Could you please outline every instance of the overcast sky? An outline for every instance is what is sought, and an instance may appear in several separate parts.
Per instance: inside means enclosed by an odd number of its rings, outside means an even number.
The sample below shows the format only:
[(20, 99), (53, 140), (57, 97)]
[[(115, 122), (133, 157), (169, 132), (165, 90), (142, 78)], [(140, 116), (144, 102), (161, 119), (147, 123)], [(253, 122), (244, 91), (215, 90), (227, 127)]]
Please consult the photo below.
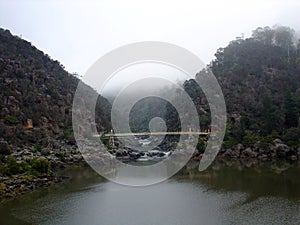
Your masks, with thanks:
[(260, 26), (270, 26), (277, 24), (290, 26), (296, 30), (300, 31), (300, 4), (298, 0), (263, 0), (240, 1), (227, 0), (189, 1), (161, 0), (137, 1), (124, 0), (118, 1), (110, 0), (88, 1), (75, 1), (17, 0), (0, 0), (0, 27), (9, 29), (14, 35), (20, 35), (37, 47), (62, 63), (69, 72), (76, 72), (83, 75), (92, 63), (100, 57), (111, 50), (122, 45), (134, 42), (148, 40), (169, 42), (183, 47), (193, 52), (207, 64), (213, 59), (214, 54), (219, 47), (224, 47), (232, 40), (243, 33), (246, 37), (251, 35), (251, 31)]

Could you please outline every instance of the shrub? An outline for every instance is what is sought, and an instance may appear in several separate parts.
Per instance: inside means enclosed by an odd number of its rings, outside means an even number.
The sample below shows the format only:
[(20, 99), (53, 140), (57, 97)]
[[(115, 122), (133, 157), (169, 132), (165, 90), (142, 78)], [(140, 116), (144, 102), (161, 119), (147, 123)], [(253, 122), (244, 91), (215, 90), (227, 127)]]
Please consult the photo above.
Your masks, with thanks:
[(11, 116), (7, 116), (5, 117), (4, 118), (4, 122), (9, 125), (14, 125), (19, 123), (18, 119), (15, 117)]
[(0, 183), (0, 194), (4, 193), (6, 189), (6, 185), (4, 183)]
[(205, 142), (203, 140), (199, 139), (199, 140), (196, 147), (200, 154), (204, 153), (206, 146)]
[[(5, 155), (9, 155), (11, 153), (11, 149), (9, 145), (6, 141), (0, 141), (0, 155), (4, 156)], [(0, 158), (2, 158), (1, 156)]]
[(6, 175), (6, 173), (7, 169), (1, 161), (0, 162), (0, 175), (2, 176)]
[(253, 147), (256, 142), (260, 140), (261, 139), (257, 136), (248, 135), (243, 137), (243, 141), (242, 142), (243, 146), (248, 147)]
[(50, 162), (47, 160), (43, 158), (36, 158), (31, 160), (31, 167), (32, 171), (35, 171), (39, 173), (46, 173), (50, 172)]
[(7, 164), (10, 175), (19, 173), (19, 171), (20, 169), (18, 164), (13, 156), (8, 156), (7, 160)]
[(228, 139), (224, 141), (222, 145), (223, 148), (228, 149), (234, 148), (238, 143), (237, 140), (235, 140), (232, 136), (231, 138), (230, 136), (226, 138)]
[(72, 126), (69, 126), (65, 127), (65, 129), (63, 131), (65, 137), (68, 137), (73, 136), (73, 127)]
[(40, 145), (35, 145), (34, 148), (34, 152), (40, 152), (42, 150), (42, 146)]
[(295, 146), (299, 145), (300, 139), (300, 129), (298, 128), (291, 128), (289, 129), (288, 129), (286, 133), (283, 137), (283, 140), (290, 146)]
[(59, 158), (60, 160), (64, 160), (65, 154), (64, 152), (59, 152), (55, 153), (55, 156)]
[(30, 169), (30, 165), (27, 164), (29, 163), (24, 162), (18, 163), (12, 155), (10, 155), (9, 157), (8, 155), (6, 162), (6, 166), (2, 165), (2, 170), (3, 168), (2, 174), (8, 176), (9, 176), (25, 172), (28, 172)]
[(270, 136), (261, 137), (260, 139), (261, 143), (261, 146), (260, 146), (262, 150), (268, 150), (270, 147), (272, 143), (273, 145), (273, 140), (272, 136), (268, 135)]

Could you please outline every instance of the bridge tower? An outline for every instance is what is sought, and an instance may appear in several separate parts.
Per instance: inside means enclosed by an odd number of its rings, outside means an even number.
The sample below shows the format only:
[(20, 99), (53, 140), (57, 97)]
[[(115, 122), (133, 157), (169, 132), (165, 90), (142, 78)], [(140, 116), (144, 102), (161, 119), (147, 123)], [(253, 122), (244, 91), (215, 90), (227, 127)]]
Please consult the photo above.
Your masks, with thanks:
[(114, 149), (115, 148), (116, 148), (114, 137), (112, 128), (110, 133), (109, 140), (109, 146)]

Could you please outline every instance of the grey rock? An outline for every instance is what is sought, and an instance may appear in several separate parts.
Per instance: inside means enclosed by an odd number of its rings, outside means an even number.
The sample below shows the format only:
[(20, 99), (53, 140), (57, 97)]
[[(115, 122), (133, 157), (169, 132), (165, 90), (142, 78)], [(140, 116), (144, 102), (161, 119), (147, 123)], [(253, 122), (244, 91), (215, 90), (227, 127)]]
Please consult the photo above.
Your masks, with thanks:
[(241, 152), (241, 156), (239, 157), (244, 158), (250, 158), (248, 157), (252, 158), (256, 158), (258, 154), (259, 153), (255, 152), (250, 148), (246, 148), (245, 150)]
[(291, 150), (290, 147), (284, 144), (276, 144), (275, 147), (275, 149), (277, 157), (282, 158), (286, 157), (288, 152)]

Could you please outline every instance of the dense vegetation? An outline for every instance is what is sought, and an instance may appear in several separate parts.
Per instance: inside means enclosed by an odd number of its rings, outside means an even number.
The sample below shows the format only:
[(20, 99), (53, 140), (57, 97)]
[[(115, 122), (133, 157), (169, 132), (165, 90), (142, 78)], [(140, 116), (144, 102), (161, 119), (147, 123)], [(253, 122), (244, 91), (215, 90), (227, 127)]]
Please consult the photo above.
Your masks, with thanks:
[[(207, 68), (196, 75), (196, 79), (207, 69), (212, 70), (219, 82), (224, 94), (228, 113), (227, 129), (223, 149), (234, 149), (240, 142), (245, 147), (253, 148), (260, 142), (260, 149), (267, 150), (275, 139), (280, 139), (298, 154), (300, 143), (300, 130), (299, 126), (300, 108), (300, 43), (292, 29), (288, 27), (265, 27), (254, 30), (250, 38), (239, 38), (229, 43), (228, 47), (217, 49), (216, 57)], [(65, 151), (52, 151), (51, 149), (62, 149), (62, 145), (75, 145), (71, 121), (73, 96), (79, 80), (76, 76), (66, 72), (61, 64), (37, 49), (28, 42), (10, 34), (7, 30), (0, 29), (0, 138), (0, 175), (9, 176), (20, 173), (48, 173), (52, 163), (46, 159), (50, 155), (64, 162), (67, 156)], [(181, 129), (178, 114), (173, 106), (165, 101), (155, 98), (147, 98), (136, 104), (132, 110), (129, 122), (133, 132), (150, 130), (148, 126), (151, 119), (157, 116), (165, 119), (168, 131), (177, 131)], [(194, 80), (186, 80), (183, 85), (184, 89), (191, 97), (200, 116), (200, 129), (209, 129), (210, 121), (210, 111), (204, 94)], [(96, 108), (97, 131), (110, 129), (110, 104), (103, 97), (99, 96)], [(179, 91), (175, 90), (174, 100), (184, 109), (184, 99)], [(204, 140), (199, 140), (198, 149), (201, 153), (205, 148)], [(85, 93), (93, 95), (94, 90), (87, 85)], [(164, 142), (176, 141), (174, 136)]]
[[(235, 148), (240, 142), (245, 148), (249, 147), (253, 149), (255, 145), (259, 145), (262, 151), (267, 151), (274, 142), (275, 139), (279, 139), (295, 151), (293, 154), (298, 154), (300, 145), (300, 126), (299, 122), (300, 114), (300, 42), (295, 35), (294, 30), (288, 27), (279, 26), (273, 28), (267, 27), (262, 28), (260, 27), (253, 31), (252, 36), (248, 38), (237, 37), (236, 40), (230, 42), (227, 47), (218, 49), (215, 55), (216, 57), (207, 67), (196, 75), (196, 79), (208, 70), (211, 70), (217, 78), (222, 89), (225, 98), (227, 109), (227, 129), (223, 149)], [(139, 103), (138, 107), (133, 110), (134, 118), (132, 124), (134, 128), (143, 129), (147, 128), (149, 122), (152, 117), (162, 114), (165, 119), (169, 130), (180, 130), (180, 121), (175, 114), (176, 110), (163, 104), (159, 106), (155, 103), (147, 101), (148, 103)], [(200, 127), (205, 130), (209, 129), (210, 121), (210, 110), (205, 95), (194, 80), (188, 80), (184, 82), (183, 87), (193, 100), (194, 103), (200, 116)], [(184, 102), (182, 96), (179, 91), (174, 100), (178, 102)], [(201, 152), (205, 149), (203, 140), (199, 140), (198, 149)]]
[[(31, 43), (11, 34), (8, 30), (0, 29), (0, 135), (0, 176), (6, 176), (26, 172), (35, 173), (33, 172), (47, 173), (51, 163), (43, 157), (53, 158), (53, 163), (56, 159), (62, 159), (66, 154), (67, 145), (75, 145), (72, 126), (72, 107), (73, 97), (79, 80), (76, 75), (70, 74), (66, 72), (61, 64), (31, 45)], [(110, 104), (103, 97), (99, 96), (96, 106), (96, 117), (97, 127), (99, 131), (109, 129), (110, 125)], [(94, 94), (96, 92), (91, 88), (86, 85), (86, 92)], [(24, 157), (27, 153), (28, 157)]]
[[(300, 43), (295, 36), (295, 31), (288, 27), (265, 27), (254, 30), (252, 36), (246, 39), (238, 38), (230, 43), (227, 47), (218, 49), (215, 60), (213, 60), (209, 67), (218, 79), (224, 94), (228, 113), (228, 118), (227, 131), (224, 144), (225, 147), (232, 147), (238, 143), (242, 143), (246, 146), (250, 147), (258, 141), (266, 144), (266, 148), (275, 138), (279, 138), (291, 147), (295, 149), (300, 146), (300, 131), (299, 127), (300, 99)], [(200, 72), (197, 76), (202, 76)]]

